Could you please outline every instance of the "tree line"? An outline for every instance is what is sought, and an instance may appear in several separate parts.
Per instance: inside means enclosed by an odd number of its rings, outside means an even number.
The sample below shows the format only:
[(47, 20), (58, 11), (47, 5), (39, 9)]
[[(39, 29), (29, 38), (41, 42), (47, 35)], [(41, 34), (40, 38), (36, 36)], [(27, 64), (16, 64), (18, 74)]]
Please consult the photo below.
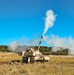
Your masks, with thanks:
[(9, 52), (10, 51), (7, 45), (0, 45), (0, 52)]
[[(42, 54), (47, 55), (51, 55), (49, 54), (56, 55), (68, 55), (69, 53), (69, 49), (67, 48), (59, 48), (59, 50), (53, 51), (52, 49), (53, 47), (41, 46), (40, 49), (39, 49)], [(39, 48), (37, 47), (39, 46), (35, 46), (35, 49)]]
[[(69, 53), (68, 54), (69, 50), (70, 49), (64, 48), (66, 49), (62, 48), (59, 48), (59, 50), (54, 51), (53, 52), (52, 47), (42, 46), (40, 46), (40, 49), (39, 49), (42, 54), (47, 55), (51, 55), (49, 54), (56, 55), (68, 55)], [(0, 45), (0, 52), (12, 52), (7, 45)], [(38, 46), (35, 46), (34, 49), (37, 50)]]

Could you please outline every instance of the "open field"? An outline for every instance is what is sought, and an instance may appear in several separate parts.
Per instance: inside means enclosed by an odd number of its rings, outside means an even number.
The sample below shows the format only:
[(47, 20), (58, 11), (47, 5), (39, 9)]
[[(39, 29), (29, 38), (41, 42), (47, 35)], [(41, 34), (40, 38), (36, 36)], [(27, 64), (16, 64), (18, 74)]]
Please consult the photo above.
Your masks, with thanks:
[(16, 63), (12, 64), (14, 63), (9, 63), (13, 60), (20, 60), (21, 61), (21, 56), (17, 54), (13, 53), (0, 53), (0, 75), (74, 75), (74, 56), (53, 56), (51, 55), (49, 56), (50, 58), (49, 62), (44, 63), (36, 62), (33, 64), (34, 63), (23, 64), (23, 65), (20, 63), (22, 62)]

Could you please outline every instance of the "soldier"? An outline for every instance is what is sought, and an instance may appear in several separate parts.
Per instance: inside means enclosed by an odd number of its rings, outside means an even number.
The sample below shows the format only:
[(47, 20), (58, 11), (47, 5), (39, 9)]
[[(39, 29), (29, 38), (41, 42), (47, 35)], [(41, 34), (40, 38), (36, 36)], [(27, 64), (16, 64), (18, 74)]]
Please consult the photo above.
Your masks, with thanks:
[(22, 52), (22, 65), (24, 63), (28, 63), (28, 57), (25, 57), (25, 52)]

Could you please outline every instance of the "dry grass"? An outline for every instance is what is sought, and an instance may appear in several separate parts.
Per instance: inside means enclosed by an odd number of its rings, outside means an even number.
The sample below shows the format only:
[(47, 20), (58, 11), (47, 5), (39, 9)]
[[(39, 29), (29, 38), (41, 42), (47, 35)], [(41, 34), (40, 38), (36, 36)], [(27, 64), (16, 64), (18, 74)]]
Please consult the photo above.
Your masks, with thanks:
[(18, 54), (14, 53), (8, 53), (10, 52), (6, 53), (7, 52), (3, 53), (0, 53), (0, 63), (8, 63), (13, 60), (21, 60), (21, 58)]
[(23, 64), (23, 65), (20, 63), (13, 64), (9, 64), (10, 61), (12, 60), (16, 60), (17, 59), (21, 60), (21, 56), (18, 55), (13, 53), (12, 54), (10, 53), (0, 53), (0, 75), (74, 75), (74, 57), (67, 57), (63, 56), (65, 57), (59, 56), (48, 56), (51, 58), (49, 62), (47, 63), (43, 63), (37, 62), (39, 63), (35, 62), (34, 64), (29, 63), (27, 64)]

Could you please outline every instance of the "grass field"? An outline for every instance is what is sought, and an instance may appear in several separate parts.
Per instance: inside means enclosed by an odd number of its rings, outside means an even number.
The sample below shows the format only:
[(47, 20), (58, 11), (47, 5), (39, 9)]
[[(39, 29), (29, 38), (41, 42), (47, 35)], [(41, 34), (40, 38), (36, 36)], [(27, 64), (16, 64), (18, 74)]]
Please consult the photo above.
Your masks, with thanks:
[(50, 58), (49, 62), (44, 63), (36, 62), (33, 64), (34, 63), (23, 64), (22, 66), (21, 62), (17, 63), (10, 64), (11, 61), (14, 60), (20, 60), (20, 62), (22, 57), (20, 55), (13, 53), (0, 53), (0, 75), (74, 75), (74, 57), (72, 56), (50, 56), (52, 55), (49, 56)]

